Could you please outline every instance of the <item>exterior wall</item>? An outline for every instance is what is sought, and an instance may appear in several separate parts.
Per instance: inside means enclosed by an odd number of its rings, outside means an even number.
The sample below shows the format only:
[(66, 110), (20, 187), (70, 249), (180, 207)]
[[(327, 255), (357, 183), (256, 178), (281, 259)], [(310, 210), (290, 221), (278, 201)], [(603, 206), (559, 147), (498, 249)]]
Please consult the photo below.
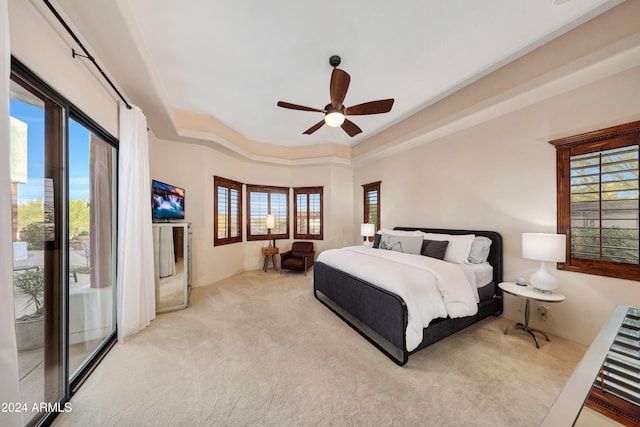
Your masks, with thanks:
[[(555, 148), (546, 141), (637, 120), (640, 116), (640, 100), (636, 95), (640, 90), (640, 68), (635, 68), (572, 91), (401, 153), (357, 167), (354, 172), (355, 227), (363, 214), (362, 184), (381, 180), (381, 227), (391, 228), (397, 225), (496, 230), (502, 234), (504, 241), (504, 281), (514, 281), (519, 276), (527, 277), (539, 267), (537, 262), (523, 259), (521, 255), (521, 233), (526, 232), (556, 232), (556, 171)], [(585, 344), (590, 343), (618, 303), (640, 305), (640, 285), (636, 282), (555, 270), (551, 269), (560, 282), (559, 291), (567, 296), (561, 304), (546, 304), (550, 309), (550, 318), (544, 323), (532, 315), (532, 324), (552, 333)], [(505, 317), (521, 321), (523, 304), (508, 295), (505, 300)]]

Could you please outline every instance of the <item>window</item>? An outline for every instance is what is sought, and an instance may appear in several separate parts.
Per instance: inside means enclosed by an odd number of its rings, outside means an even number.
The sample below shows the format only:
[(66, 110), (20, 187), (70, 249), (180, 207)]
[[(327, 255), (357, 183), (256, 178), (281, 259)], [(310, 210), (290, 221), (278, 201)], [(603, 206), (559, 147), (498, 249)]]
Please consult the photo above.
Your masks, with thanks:
[(242, 183), (219, 177), (214, 175), (214, 205), (215, 209), (214, 216), (214, 246), (242, 242)]
[(380, 229), (380, 189), (381, 181), (363, 185), (364, 195), (364, 223), (375, 224), (376, 231)]
[(310, 239), (323, 240), (323, 187), (304, 187), (302, 188), (294, 188), (294, 239)]
[(638, 144), (640, 136), (640, 121), (549, 142), (557, 148), (558, 222), (558, 232), (566, 234), (569, 245), (566, 262), (558, 265), (559, 269), (626, 279), (640, 280), (639, 219), (639, 199)]
[[(280, 239), (289, 239), (288, 216), (289, 212), (288, 203), (289, 189), (281, 187), (262, 186), (254, 185), (247, 185), (247, 240), (268, 240), (269, 238)], [(266, 226), (266, 218), (269, 213), (275, 216), (275, 227), (269, 231)]]

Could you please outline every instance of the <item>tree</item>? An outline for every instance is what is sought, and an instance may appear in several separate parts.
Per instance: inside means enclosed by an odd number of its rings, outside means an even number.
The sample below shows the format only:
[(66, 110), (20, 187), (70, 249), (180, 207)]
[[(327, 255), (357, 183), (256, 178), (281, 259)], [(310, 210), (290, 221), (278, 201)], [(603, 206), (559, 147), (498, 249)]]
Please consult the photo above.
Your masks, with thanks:
[(26, 203), (22, 203), (18, 204), (17, 208), (18, 212), (18, 229), (20, 230), (29, 225), (36, 223), (42, 223), (44, 220), (44, 206), (42, 197), (34, 200), (30, 200)]
[(71, 241), (79, 235), (85, 235), (89, 234), (90, 228), (90, 208), (87, 202), (79, 199), (69, 200), (69, 233)]

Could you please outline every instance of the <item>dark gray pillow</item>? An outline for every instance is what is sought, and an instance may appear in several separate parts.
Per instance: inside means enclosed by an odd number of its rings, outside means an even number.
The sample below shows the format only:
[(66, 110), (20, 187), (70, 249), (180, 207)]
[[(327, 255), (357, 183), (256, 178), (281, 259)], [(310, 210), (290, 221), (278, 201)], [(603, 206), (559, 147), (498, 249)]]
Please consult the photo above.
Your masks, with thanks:
[(380, 233), (376, 233), (375, 236), (372, 248), (379, 248), (381, 238), (381, 234)]
[(441, 241), (429, 240), (425, 239), (423, 242), (421, 252), (422, 255), (439, 259), (443, 261), (449, 241)]

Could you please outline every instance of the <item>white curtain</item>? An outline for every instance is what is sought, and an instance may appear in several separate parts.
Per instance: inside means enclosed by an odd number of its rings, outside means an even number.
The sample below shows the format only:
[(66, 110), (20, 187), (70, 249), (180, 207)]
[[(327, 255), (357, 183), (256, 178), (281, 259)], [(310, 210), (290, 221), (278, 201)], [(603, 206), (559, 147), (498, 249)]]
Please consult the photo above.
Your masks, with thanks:
[(121, 104), (120, 111), (120, 138), (119, 143), (118, 254), (117, 282), (118, 288), (117, 321), (119, 342), (124, 342), (124, 338), (148, 326), (155, 317), (155, 291), (153, 245), (151, 214), (151, 200), (149, 164), (149, 153), (146, 118), (140, 109), (134, 106), (130, 109)]
[[(0, 0), (0, 255), (0, 311), (0, 402), (21, 402), (20, 393), (18, 362), (15, 331), (15, 316), (13, 288), (12, 223), (12, 205), (10, 187), (9, 101), (10, 55), (8, 5), (8, 0)], [(0, 426), (20, 426), (24, 425), (21, 413), (0, 411)]]

